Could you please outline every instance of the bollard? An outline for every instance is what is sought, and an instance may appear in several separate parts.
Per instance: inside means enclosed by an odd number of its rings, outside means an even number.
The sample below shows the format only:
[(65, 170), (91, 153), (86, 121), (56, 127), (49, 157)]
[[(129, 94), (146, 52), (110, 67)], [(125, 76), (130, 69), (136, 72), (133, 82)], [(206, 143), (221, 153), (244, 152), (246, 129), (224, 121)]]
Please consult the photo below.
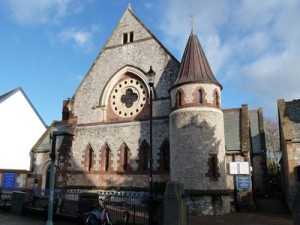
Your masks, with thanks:
[(164, 204), (164, 213), (163, 224), (166, 225), (187, 225), (187, 220), (186, 203), (185, 199), (182, 197), (184, 193), (183, 184), (176, 182), (168, 182), (167, 184), (163, 202)]

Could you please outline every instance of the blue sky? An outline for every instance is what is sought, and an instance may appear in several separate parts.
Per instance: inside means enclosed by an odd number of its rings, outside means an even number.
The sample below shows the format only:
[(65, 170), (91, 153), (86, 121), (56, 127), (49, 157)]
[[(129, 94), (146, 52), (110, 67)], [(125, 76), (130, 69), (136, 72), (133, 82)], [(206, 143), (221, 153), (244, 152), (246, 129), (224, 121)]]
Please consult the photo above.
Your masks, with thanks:
[(48, 126), (54, 120), (60, 120), (63, 100), (73, 95), (78, 86), (114, 29), (130, 2), (134, 12), (140, 19), (180, 62), (191, 29), (190, 24), (192, 16), (195, 23), (195, 32), (198, 36), (213, 71), (219, 82), (223, 85), (222, 100), (223, 108), (236, 108), (248, 103), (250, 109), (263, 108), (265, 117), (276, 118), (277, 114), (276, 104), (278, 99), (282, 98), (288, 101), (300, 98), (300, 25), (300, 0), (275, 0), (269, 1), (247, 0), (136, 0), (129, 1), (119, 0), (2, 0), (0, 4), (0, 26), (1, 30), (0, 41), (0, 95), (21, 86)]

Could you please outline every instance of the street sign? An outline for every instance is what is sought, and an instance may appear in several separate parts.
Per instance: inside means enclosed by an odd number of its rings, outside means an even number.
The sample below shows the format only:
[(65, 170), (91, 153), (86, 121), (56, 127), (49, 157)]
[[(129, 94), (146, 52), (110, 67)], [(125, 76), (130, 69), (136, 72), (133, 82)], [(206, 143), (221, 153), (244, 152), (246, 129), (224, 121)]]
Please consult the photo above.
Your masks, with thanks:
[(237, 190), (251, 190), (251, 177), (246, 175), (238, 175), (236, 176)]

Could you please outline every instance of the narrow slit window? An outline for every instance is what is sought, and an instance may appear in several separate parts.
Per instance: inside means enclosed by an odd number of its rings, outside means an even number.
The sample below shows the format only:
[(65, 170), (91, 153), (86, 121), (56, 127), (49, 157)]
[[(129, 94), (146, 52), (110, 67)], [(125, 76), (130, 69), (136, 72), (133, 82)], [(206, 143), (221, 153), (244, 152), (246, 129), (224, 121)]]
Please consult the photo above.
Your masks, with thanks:
[(214, 178), (218, 177), (217, 176), (217, 160), (216, 156), (212, 156), (211, 159), (211, 176)]
[(88, 160), (88, 171), (91, 171), (92, 170), (93, 162), (93, 150), (91, 149), (89, 149), (88, 155), (89, 153)]
[(105, 171), (108, 171), (109, 167), (109, 163), (110, 153), (109, 148), (106, 148), (105, 157)]
[(128, 167), (128, 149), (129, 148), (125, 147), (124, 152), (124, 162), (123, 167), (124, 171), (127, 171)]
[(133, 42), (134, 40), (134, 32), (133, 31), (129, 33), (130, 40), (128, 41)]
[(123, 44), (126, 44), (128, 41), (128, 34), (127, 33), (123, 33)]
[(202, 90), (200, 90), (202, 89), (198, 90), (198, 103), (201, 103), (202, 105), (203, 99), (202, 94)]
[(219, 96), (217, 90), (215, 93), (215, 98), (216, 106), (219, 107), (220, 106), (220, 102), (218, 101), (220, 101)]
[(176, 99), (177, 107), (181, 107), (182, 105), (182, 95), (181, 91), (178, 91), (176, 95)]

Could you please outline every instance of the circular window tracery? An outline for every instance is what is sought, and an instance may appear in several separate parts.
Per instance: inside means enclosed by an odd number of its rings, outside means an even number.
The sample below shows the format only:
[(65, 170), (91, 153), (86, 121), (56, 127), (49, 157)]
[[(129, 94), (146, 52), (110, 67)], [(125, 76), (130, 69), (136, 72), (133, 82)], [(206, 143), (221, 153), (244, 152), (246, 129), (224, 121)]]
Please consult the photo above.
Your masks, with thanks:
[(146, 103), (146, 92), (147, 94), (146, 88), (143, 83), (132, 78), (121, 81), (114, 88), (111, 95), (111, 105), (113, 110), (115, 114), (121, 117), (126, 118), (132, 117), (136, 115), (141, 112), (144, 107)]

